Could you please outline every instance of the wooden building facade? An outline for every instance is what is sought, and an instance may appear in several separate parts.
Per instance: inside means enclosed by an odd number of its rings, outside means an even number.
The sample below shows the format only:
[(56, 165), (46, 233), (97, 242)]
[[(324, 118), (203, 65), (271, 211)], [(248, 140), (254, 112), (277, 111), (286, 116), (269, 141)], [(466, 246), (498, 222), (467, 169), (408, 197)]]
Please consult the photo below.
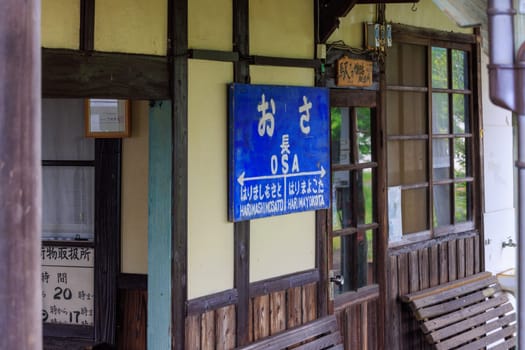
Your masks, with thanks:
[[(75, 240), (51, 235), (43, 238), (42, 258), (47, 247), (79, 247), (94, 250), (92, 319), (82, 325), (74, 322), (43, 322), (44, 349), (81, 349), (104, 341), (122, 349), (232, 349), (331, 314), (336, 314), (346, 349), (426, 349), (417, 326), (399, 300), (399, 296), (484, 271), (484, 182), (482, 106), (488, 102), (483, 95), (481, 29), (459, 27), (430, 0), (409, 1), (249, 0), (116, 0), (109, 2), (90, 0), (42, 0), (42, 80), (44, 147), (70, 148), (64, 137), (46, 129), (46, 123), (68, 135), (76, 126), (60, 127), (71, 117), (84, 124), (84, 99), (111, 99), (130, 100), (131, 136), (91, 139), (87, 158), (52, 153), (42, 161), (43, 173), (77, 166), (91, 183), (83, 188), (93, 192), (92, 198), (80, 202), (93, 207), (91, 235)], [(233, 223), (228, 221), (228, 84), (234, 83), (327, 87), (330, 92), (331, 134), (331, 207), (327, 209)], [(340, 84), (342, 61), (369, 63), (370, 78), (364, 86)], [(364, 23), (376, 23), (379, 29), (378, 48), (366, 45), (374, 40)], [(46, 215), (46, 187), (50, 184), (44, 179), (44, 220)], [(72, 142), (83, 142), (82, 129)], [(53, 122), (47, 115), (64, 115)], [(56, 183), (49, 191), (61, 191)]]

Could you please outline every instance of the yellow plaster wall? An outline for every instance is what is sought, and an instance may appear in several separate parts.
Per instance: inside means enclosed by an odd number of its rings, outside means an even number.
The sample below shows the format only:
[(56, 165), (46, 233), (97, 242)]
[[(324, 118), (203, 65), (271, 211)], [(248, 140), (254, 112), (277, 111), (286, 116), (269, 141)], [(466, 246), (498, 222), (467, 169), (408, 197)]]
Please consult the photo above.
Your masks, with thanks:
[(188, 170), (188, 298), (190, 299), (233, 288), (234, 255), (233, 224), (227, 221), (228, 199), (227, 176), (227, 84), (233, 81), (233, 65), (229, 63), (197, 60), (189, 60), (188, 123), (188, 151), (189, 155)]
[(188, 43), (190, 48), (228, 51), (232, 51), (232, 0), (191, 0), (188, 4)]
[[(387, 22), (405, 24), (425, 28), (431, 28), (446, 31), (450, 31), (464, 33), (472, 33), (472, 28), (460, 28), (434, 4), (432, 0), (422, 0), (415, 4), (417, 11), (412, 11), (412, 7), (413, 3), (391, 4), (386, 4), (386, 16)], [(346, 17), (340, 19), (340, 25), (329, 38), (327, 42), (333, 42), (338, 40), (342, 40), (348, 45), (354, 47), (363, 47), (363, 38), (364, 34), (363, 29), (364, 22), (374, 22), (376, 19), (376, 5), (356, 5)]]
[(313, 26), (314, 22), (313, 1), (299, 0), (250, 0), (250, 53), (256, 55), (261, 55), (281, 57), (306, 58), (313, 58), (314, 52), (314, 31)]
[[(305, 212), (295, 214), (252, 220), (250, 230), (250, 281), (252, 282), (313, 268), (315, 267), (315, 212)], [(295, 85), (312, 86), (314, 82), (314, 73), (312, 69), (257, 66), (250, 66), (251, 80), (253, 84)]]
[(80, 0), (42, 0), (41, 5), (41, 47), (54, 48), (79, 49), (80, 12)]
[(121, 271), (125, 273), (138, 273), (147, 274), (148, 232), (148, 130), (149, 105), (148, 101), (136, 101), (132, 102), (131, 118), (132, 137), (124, 138), (122, 144), (121, 226), (122, 235), (121, 244)]
[(98, 0), (95, 4), (95, 31), (94, 46), (97, 51), (137, 53), (159, 55), (165, 55), (167, 51), (167, 0)]

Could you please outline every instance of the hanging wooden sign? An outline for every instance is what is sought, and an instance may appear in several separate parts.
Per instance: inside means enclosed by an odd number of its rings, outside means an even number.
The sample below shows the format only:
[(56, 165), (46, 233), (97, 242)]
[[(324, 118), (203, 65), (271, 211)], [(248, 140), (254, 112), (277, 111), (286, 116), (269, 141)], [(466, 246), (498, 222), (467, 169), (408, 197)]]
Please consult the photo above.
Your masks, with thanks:
[(373, 62), (359, 59), (354, 59), (344, 56), (337, 61), (337, 72), (336, 85), (343, 87), (347, 86), (358, 87), (367, 87), (373, 85)]

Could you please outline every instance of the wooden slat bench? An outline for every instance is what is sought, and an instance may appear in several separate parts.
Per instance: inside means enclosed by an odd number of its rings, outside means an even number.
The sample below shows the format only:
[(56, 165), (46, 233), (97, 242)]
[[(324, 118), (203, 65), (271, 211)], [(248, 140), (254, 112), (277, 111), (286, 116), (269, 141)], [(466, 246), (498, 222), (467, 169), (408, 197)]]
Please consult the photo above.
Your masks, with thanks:
[(401, 300), (409, 305), (413, 314), (418, 321), (428, 343), (433, 345), (434, 349), (446, 350), (451, 349), (483, 349), (492, 345), (491, 349), (510, 349), (516, 346), (516, 315), (512, 306), (508, 301), (507, 295), (503, 293), (496, 277), (488, 272), (483, 272), (472, 276), (403, 296)]
[(316, 350), (325, 349), (342, 350), (343, 348), (341, 336), (339, 331), (336, 317), (333, 315), (321, 318), (287, 330), (268, 337), (243, 347), (237, 348), (244, 350), (279, 350), (283, 349), (306, 350)]

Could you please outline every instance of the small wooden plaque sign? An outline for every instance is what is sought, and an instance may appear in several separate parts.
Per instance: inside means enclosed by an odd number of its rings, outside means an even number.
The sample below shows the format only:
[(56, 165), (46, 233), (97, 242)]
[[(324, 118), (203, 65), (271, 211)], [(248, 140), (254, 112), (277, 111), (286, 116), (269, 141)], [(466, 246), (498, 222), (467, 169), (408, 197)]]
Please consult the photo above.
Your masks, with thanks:
[(371, 86), (373, 83), (373, 62), (359, 59), (354, 59), (344, 56), (337, 61), (337, 72), (336, 85), (344, 87), (344, 86), (363, 87)]

